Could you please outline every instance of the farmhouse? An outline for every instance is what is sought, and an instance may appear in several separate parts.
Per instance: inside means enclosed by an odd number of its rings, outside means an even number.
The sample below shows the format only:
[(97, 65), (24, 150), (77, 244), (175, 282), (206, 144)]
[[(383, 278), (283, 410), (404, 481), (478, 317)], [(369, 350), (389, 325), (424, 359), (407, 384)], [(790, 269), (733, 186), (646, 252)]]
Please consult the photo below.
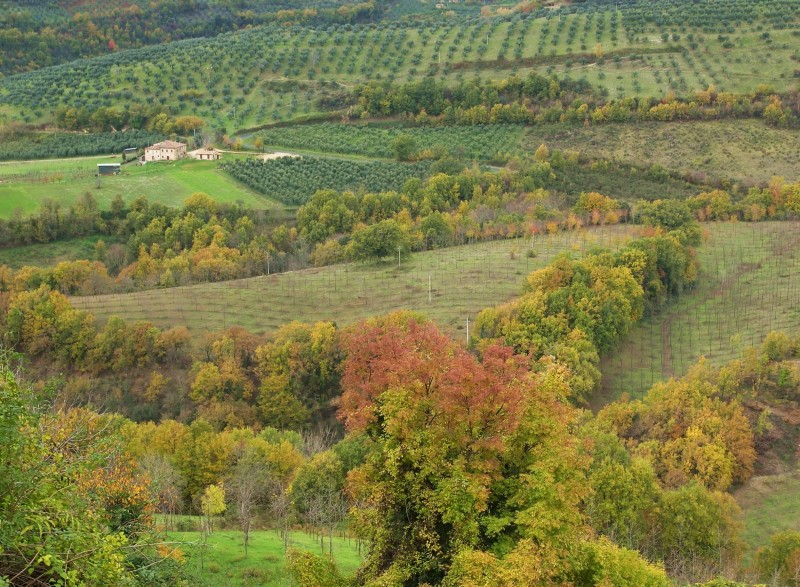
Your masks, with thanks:
[(151, 162), (177, 160), (186, 157), (186, 144), (169, 140), (157, 143), (145, 148), (143, 162)]
[(119, 174), (121, 169), (121, 164), (117, 163), (111, 163), (109, 164), (97, 164), (98, 172), (99, 175), (112, 175)]
[(197, 149), (188, 153), (189, 157), (193, 159), (200, 160), (219, 160), (221, 157), (221, 152), (214, 148), (209, 149), (201, 148), (202, 149)]

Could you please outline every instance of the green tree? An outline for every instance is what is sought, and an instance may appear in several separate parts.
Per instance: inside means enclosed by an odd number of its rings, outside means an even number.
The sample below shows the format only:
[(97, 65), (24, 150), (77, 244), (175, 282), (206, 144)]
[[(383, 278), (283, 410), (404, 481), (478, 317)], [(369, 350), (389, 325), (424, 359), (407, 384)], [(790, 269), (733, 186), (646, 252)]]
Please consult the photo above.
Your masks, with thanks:
[(740, 508), (730, 494), (708, 490), (697, 483), (692, 483), (664, 493), (658, 518), (661, 529), (660, 546), (665, 565), (670, 572), (688, 577), (712, 576), (723, 572), (729, 568), (735, 568), (739, 561), (744, 546), (739, 536), (742, 526)]
[(421, 219), (420, 228), (427, 248), (435, 248), (445, 246), (451, 243), (453, 232), (452, 228), (447, 223), (443, 215), (437, 211)]
[(647, 204), (645, 204), (641, 212), (641, 217), (646, 224), (656, 227), (662, 228), (668, 231), (676, 230), (695, 222), (694, 217), (689, 207), (685, 202), (677, 200), (655, 200)]
[(784, 531), (771, 536), (769, 544), (759, 549), (756, 555), (755, 566), (763, 583), (772, 585), (791, 586), (797, 585), (800, 578), (800, 532), (794, 531)]
[[(134, 583), (126, 555), (132, 546), (124, 533), (112, 524), (114, 504), (105, 500), (113, 486), (104, 483), (104, 469), (113, 459), (111, 453), (119, 448), (115, 441), (116, 421), (97, 417), (89, 412), (51, 414), (42, 397), (19, 385), (8, 364), (9, 356), (4, 354), (0, 363), (0, 530), (0, 583), (80, 585), (122, 585)], [(129, 485), (123, 482), (116, 495), (128, 494)]]
[(407, 134), (403, 133), (394, 138), (391, 143), (391, 148), (394, 155), (398, 161), (410, 161), (416, 152), (417, 146), (413, 137)]
[(212, 523), (213, 517), (222, 513), (226, 510), (225, 499), (225, 491), (222, 483), (207, 486), (201, 498), (201, 510), (206, 520), (206, 528), (208, 533), (213, 532), (213, 527)]
[(411, 239), (406, 228), (395, 220), (389, 219), (370, 226), (360, 228), (355, 230), (347, 247), (347, 253), (350, 259), (357, 261), (376, 261), (397, 256), (399, 251), (400, 256), (408, 256), (411, 251)]

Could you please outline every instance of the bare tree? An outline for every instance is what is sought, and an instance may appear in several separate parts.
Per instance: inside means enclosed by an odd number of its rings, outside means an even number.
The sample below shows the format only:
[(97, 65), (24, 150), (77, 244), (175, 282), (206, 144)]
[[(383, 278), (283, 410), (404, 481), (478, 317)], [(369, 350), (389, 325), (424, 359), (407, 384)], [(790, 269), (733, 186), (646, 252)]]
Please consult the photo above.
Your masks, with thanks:
[(328, 425), (320, 425), (315, 429), (303, 433), (304, 449), (306, 456), (311, 457), (317, 454), (325, 451), (331, 448), (340, 438), (340, 434), (334, 426)]
[(291, 497), (281, 483), (273, 481), (270, 487), (270, 510), (273, 518), (276, 523), (284, 543), (284, 551), (288, 550), (289, 534), (289, 521), (291, 510)]
[(228, 495), (235, 506), (236, 516), (239, 520), (243, 535), (245, 557), (247, 556), (251, 526), (256, 507), (266, 494), (270, 478), (269, 474), (264, 465), (256, 460), (251, 453), (246, 452), (239, 460), (234, 469), (228, 484)]
[(346, 497), (340, 492), (336, 492), (328, 495), (325, 504), (325, 520), (328, 531), (329, 545), (329, 556), (333, 557), (333, 535), (336, 529), (346, 517), (348, 510), (348, 503)]
[(174, 518), (182, 509), (182, 490), (185, 484), (184, 480), (166, 456), (155, 453), (149, 453), (142, 458), (140, 466), (150, 480), (150, 491), (158, 510), (165, 518), (165, 526), (173, 528)]
[(344, 495), (338, 490), (325, 490), (306, 496), (304, 500), (305, 510), (304, 516), (311, 528), (319, 537), (321, 552), (325, 554), (325, 538), (326, 532), (328, 539), (328, 553), (332, 557), (333, 549), (333, 536), (335, 531), (347, 514), (348, 508), (348, 502)]

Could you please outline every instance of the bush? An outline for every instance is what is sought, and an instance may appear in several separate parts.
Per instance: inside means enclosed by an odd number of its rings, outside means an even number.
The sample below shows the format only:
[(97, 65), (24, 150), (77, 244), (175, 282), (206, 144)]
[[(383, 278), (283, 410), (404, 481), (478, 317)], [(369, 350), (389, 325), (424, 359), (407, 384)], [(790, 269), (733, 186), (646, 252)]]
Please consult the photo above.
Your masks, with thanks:
[(287, 553), (286, 569), (297, 584), (306, 587), (345, 587), (347, 583), (339, 574), (333, 562), (325, 558), (320, 557), (308, 552), (290, 548)]

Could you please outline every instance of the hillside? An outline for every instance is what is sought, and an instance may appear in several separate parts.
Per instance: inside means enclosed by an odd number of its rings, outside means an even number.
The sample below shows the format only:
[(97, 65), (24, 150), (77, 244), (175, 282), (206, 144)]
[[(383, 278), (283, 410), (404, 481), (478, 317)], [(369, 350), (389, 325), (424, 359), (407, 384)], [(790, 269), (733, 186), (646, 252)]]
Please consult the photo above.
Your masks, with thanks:
[(789, 178), (796, 177), (800, 168), (800, 147), (796, 130), (770, 127), (757, 120), (720, 120), (716, 121), (684, 121), (679, 124), (648, 122), (632, 125), (596, 125), (588, 128), (578, 127), (566, 128), (562, 125), (529, 129), (520, 144), (521, 149), (533, 150), (544, 142), (551, 148), (574, 149), (588, 157), (629, 162), (644, 166), (657, 165), (696, 180), (732, 180), (751, 185), (757, 182), (768, 182), (774, 175)]
[[(800, 2), (798, 0), (9, 0), (0, 3), (0, 586), (244, 587), (798, 587), (800, 585)], [(145, 148), (167, 139), (183, 143), (206, 160), (180, 159), (184, 145)]]
[(775, 330), (794, 332), (800, 329), (800, 263), (797, 252), (800, 225), (796, 222), (771, 222), (767, 223), (721, 223), (704, 225), (707, 240), (698, 250), (701, 272), (697, 289), (637, 325), (619, 347), (604, 357), (601, 366), (603, 373), (603, 392), (596, 400), (596, 405), (602, 405), (626, 392), (640, 398), (655, 382), (683, 375), (702, 356), (717, 366), (739, 357), (745, 348), (759, 346), (766, 333)]
[(466, 336), (466, 323), (485, 307), (503, 302), (518, 294), (528, 272), (545, 265), (561, 252), (580, 253), (597, 246), (616, 247), (639, 231), (637, 227), (621, 225), (526, 239), (516, 239), (482, 243), (415, 254), (398, 268), (396, 261), (375, 265), (343, 264), (241, 280), (132, 293), (71, 298), (74, 307), (89, 310), (101, 321), (115, 315), (130, 320), (149, 320), (162, 327), (186, 324), (191, 330), (216, 331), (235, 325), (260, 333), (272, 331), (293, 319), (308, 322), (331, 320), (340, 325), (350, 324), (364, 318), (402, 309), (421, 311), (457, 336)]
[(346, 108), (349, 90), (356, 84), (372, 81), (404, 82), (428, 77), (452, 81), (475, 76), (490, 80), (528, 72), (553, 73), (604, 88), (610, 96), (663, 96), (671, 91), (681, 95), (713, 85), (720, 92), (754, 92), (760, 84), (782, 92), (793, 87), (800, 9), (796, 3), (736, 0), (726, 3), (677, 1), (669, 3), (638, 2), (617, 9), (614, 3), (596, 2), (577, 3), (557, 10), (540, 9), (527, 14), (464, 18), (448, 13), (430, 21), (312, 27), (266, 25), (206, 39), (195, 39), (124, 51), (0, 79), (0, 119), (44, 123), (60, 105), (93, 111), (104, 106), (132, 107), (160, 104), (175, 114), (194, 114), (217, 128), (236, 129)]
[(206, 37), (259, 24), (276, 22), (337, 23), (365, 21), (376, 15), (374, 2), (361, 4), (328, 0), (314, 3), (310, 14), (302, 11), (312, 6), (301, 0), (254, 0), (244, 4), (217, 0), (172, 0), (157, 2), (144, 1), (48, 0), (33, 2), (26, 0), (9, 0), (0, 5), (0, 44), (5, 50), (0, 63), (0, 73), (19, 73), (80, 58), (110, 53), (115, 51), (162, 43), (185, 38)]
[[(580, 253), (598, 246), (615, 247), (638, 232), (636, 228), (623, 225), (541, 237), (492, 242), (418, 253), (398, 268), (396, 262), (376, 266), (347, 264), (234, 281), (122, 294), (70, 298), (75, 307), (92, 312), (100, 321), (116, 315), (128, 320), (148, 320), (163, 328), (187, 324), (191, 330), (218, 331), (237, 324), (255, 332), (269, 332), (292, 320), (311, 322), (328, 319), (345, 326), (362, 318), (401, 309), (420, 311), (457, 336), (466, 336), (466, 318), (474, 319), (480, 310), (518, 296), (525, 276), (562, 252)], [(706, 242), (698, 249), (702, 273), (698, 288), (666, 309), (642, 321), (603, 361), (603, 392), (596, 400), (599, 406), (626, 392), (639, 396), (660, 380), (684, 374), (701, 355), (717, 366), (739, 356), (744, 348), (759, 344), (767, 331), (800, 329), (800, 319), (796, 311), (800, 275), (792, 238), (798, 234), (797, 222), (769, 223), (713, 223), (704, 225)]]

